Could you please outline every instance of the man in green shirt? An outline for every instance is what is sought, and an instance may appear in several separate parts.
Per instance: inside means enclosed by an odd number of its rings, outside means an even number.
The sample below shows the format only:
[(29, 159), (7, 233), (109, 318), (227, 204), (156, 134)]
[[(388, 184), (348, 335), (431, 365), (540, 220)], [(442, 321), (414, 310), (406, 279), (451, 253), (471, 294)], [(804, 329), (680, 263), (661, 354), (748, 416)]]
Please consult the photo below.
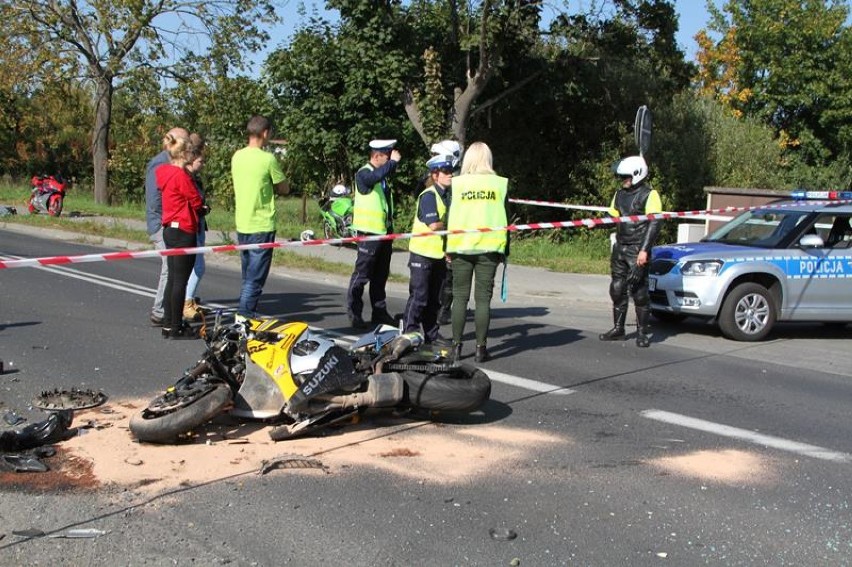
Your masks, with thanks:
[[(265, 116), (252, 116), (247, 125), (248, 145), (234, 153), (232, 160), (232, 175), (235, 197), (235, 220), (238, 244), (256, 244), (274, 242), (276, 226), (275, 219), (275, 194), (288, 194), (289, 189), (278, 161), (273, 154), (263, 149), (271, 135), (271, 123)], [(257, 304), (271, 267), (273, 248), (241, 250), (242, 281), (238, 311), (239, 316), (254, 318), (257, 314)]]

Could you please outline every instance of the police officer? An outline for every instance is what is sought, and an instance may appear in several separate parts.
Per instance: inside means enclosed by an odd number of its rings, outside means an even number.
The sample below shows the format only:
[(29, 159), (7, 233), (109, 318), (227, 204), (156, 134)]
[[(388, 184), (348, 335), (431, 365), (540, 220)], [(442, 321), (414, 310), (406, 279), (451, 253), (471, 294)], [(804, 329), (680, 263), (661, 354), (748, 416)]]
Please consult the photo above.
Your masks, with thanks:
[[(451, 323), (452, 289), (452, 271), (449, 265), (449, 256), (447, 256), (447, 273), (444, 282), (441, 287), (440, 296), (440, 310), (438, 314), (438, 324), (443, 325)], [(452, 164), (454, 175), (460, 174), (461, 154), (461, 147), (458, 141), (452, 140), (443, 140), (432, 145), (430, 151), (433, 156), (445, 155), (452, 158)]]
[[(475, 362), (484, 362), (491, 359), (486, 347), (487, 334), (490, 324), (490, 303), (493, 293), (494, 279), (498, 265), (509, 255), (508, 232), (504, 230), (495, 230), (451, 235), (447, 236), (447, 251), (451, 258), (453, 278), (452, 335), (455, 358), (460, 359), (467, 307), (474, 281), (476, 351)], [(506, 209), (508, 180), (493, 172), (491, 148), (481, 142), (475, 142), (466, 150), (462, 165), (461, 175), (453, 178), (447, 225), (447, 230), (457, 230), (506, 226), (508, 217)]]
[[(409, 297), (404, 314), (404, 332), (418, 332), (422, 328), (426, 342), (442, 346), (451, 346), (439, 335), (438, 312), (440, 306), (440, 296), (447, 271), (447, 263), (445, 259), (445, 240), (443, 236), (412, 237), (409, 244), (410, 257), (409, 264), (410, 272)], [(429, 175), (425, 187), (418, 196), (412, 230), (413, 235), (444, 229), (450, 189), (454, 167), (451, 155), (437, 155), (426, 162)]]
[[(616, 239), (611, 256), (611, 274), (610, 295), (613, 302), (613, 328), (599, 335), (601, 341), (624, 340), (629, 293), (633, 298), (637, 321), (636, 345), (640, 347), (649, 347), (649, 315), (648, 268), (649, 256), (659, 231), (659, 220), (646, 220), (635, 223), (621, 223), (617, 224)], [(608, 212), (612, 217), (660, 213), (662, 209), (660, 195), (645, 182), (648, 175), (648, 166), (642, 156), (629, 156), (615, 165), (615, 174), (621, 181), (621, 187), (614, 196)]]
[[(360, 235), (382, 235), (392, 233), (393, 201), (387, 178), (396, 168), (402, 156), (394, 147), (397, 140), (374, 140), (369, 143), (370, 155), (369, 163), (359, 169), (355, 176), (355, 192), (352, 227)], [(351, 325), (355, 328), (367, 327), (362, 317), (364, 287), (369, 283), (369, 294), (372, 310), (371, 323), (376, 324), (395, 324), (394, 320), (387, 311), (385, 286), (389, 275), (392, 247), (390, 240), (359, 242), (355, 267), (347, 293), (347, 311)]]

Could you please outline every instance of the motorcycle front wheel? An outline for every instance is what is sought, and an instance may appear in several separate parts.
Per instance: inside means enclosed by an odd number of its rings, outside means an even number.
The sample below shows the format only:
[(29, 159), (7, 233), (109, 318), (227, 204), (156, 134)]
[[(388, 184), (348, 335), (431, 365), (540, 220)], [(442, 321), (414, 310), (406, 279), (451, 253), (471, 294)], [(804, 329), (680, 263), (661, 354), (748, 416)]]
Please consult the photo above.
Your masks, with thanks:
[(47, 211), (50, 216), (58, 217), (61, 213), (63, 208), (63, 200), (62, 196), (58, 195), (54, 195), (49, 198), (47, 206)]
[(226, 384), (200, 379), (189, 381), (182, 385), (178, 383), (174, 388), (151, 401), (146, 409), (132, 417), (130, 424), (130, 430), (139, 441), (155, 443), (168, 443), (176, 441), (180, 436), (189, 432), (212, 419), (224, 410), (232, 400), (231, 388)]
[(482, 406), (490, 397), (491, 385), (490, 378), (481, 370), (468, 364), (461, 364), (450, 368), (445, 372), (427, 374), (408, 370), (401, 373), (405, 384), (404, 402), (415, 408), (438, 411), (457, 412), (472, 412)]

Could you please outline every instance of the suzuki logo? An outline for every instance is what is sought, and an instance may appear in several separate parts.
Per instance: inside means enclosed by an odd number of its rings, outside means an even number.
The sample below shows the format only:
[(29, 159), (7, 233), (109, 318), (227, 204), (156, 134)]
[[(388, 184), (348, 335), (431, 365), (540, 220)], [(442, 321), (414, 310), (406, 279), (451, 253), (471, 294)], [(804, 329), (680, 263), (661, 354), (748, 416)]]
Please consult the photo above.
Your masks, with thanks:
[(339, 361), (337, 356), (333, 355), (325, 364), (303, 387), (304, 394), (309, 396), (324, 380), (336, 366)]

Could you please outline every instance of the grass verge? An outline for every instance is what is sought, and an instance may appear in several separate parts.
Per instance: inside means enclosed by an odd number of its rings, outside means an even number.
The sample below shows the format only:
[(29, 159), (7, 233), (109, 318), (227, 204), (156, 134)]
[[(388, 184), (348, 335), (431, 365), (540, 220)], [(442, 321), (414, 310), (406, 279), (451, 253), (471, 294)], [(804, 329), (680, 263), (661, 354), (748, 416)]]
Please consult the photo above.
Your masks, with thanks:
[[(510, 263), (547, 269), (557, 272), (604, 274), (609, 273), (609, 231), (580, 228), (512, 234)], [(93, 235), (142, 243), (149, 242), (146, 230), (119, 221), (125, 219), (143, 221), (145, 217), (144, 204), (125, 204), (116, 207), (96, 204), (90, 196), (76, 193), (72, 189), (66, 196), (63, 212), (60, 217), (22, 214), (4, 217), (3, 221), (71, 231)], [(316, 235), (322, 235), (318, 206), (313, 200), (303, 201), (301, 197), (279, 198), (277, 205), (278, 236), (297, 240), (303, 230), (313, 230)], [(298, 254), (284, 250), (276, 250), (273, 263), (277, 266), (343, 275), (350, 275), (353, 266)], [(26, 213), (29, 190), (25, 187), (0, 185), (0, 203), (16, 207), (20, 213)], [(216, 237), (234, 232), (233, 212), (215, 209), (208, 217), (208, 225)], [(395, 250), (407, 250), (407, 241), (394, 241)], [(404, 281), (407, 279), (392, 275), (390, 281)]]

